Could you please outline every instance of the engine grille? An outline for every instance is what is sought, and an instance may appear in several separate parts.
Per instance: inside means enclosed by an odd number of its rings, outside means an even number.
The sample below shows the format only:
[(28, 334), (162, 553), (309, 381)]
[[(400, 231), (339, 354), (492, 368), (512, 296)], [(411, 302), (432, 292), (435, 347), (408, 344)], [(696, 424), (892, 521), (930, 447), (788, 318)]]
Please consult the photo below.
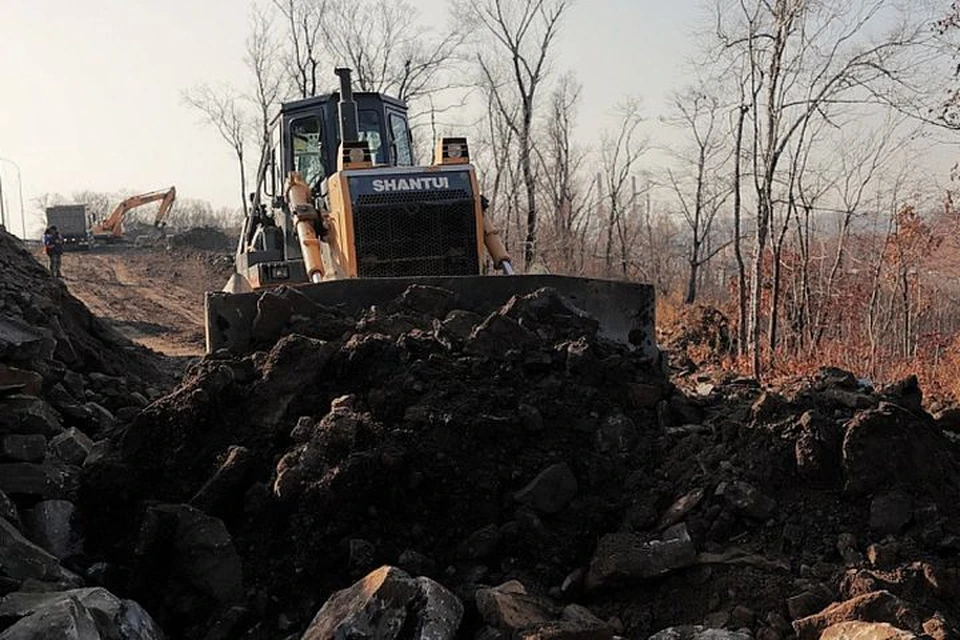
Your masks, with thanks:
[(468, 192), (461, 190), (397, 192), (358, 195), (353, 205), (354, 232), (358, 261), (358, 276), (363, 277), (393, 277), (448, 275), (474, 275), (478, 273), (476, 222), (472, 197)]

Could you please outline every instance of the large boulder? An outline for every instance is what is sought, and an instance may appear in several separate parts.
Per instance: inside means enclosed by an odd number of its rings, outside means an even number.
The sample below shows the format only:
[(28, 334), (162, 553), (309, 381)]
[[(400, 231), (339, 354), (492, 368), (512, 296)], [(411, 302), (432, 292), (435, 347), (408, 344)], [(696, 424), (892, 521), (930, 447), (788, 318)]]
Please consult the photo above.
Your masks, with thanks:
[(77, 551), (78, 539), (73, 527), (73, 518), (76, 510), (73, 503), (63, 500), (47, 500), (39, 503), (31, 509), (25, 512), (24, 523), (28, 537), (41, 547), (61, 560), (70, 557)]
[(514, 495), (515, 500), (545, 514), (553, 514), (558, 513), (564, 509), (576, 495), (578, 491), (578, 482), (572, 471), (566, 463), (558, 463), (545, 469), (539, 474), (526, 486)]
[(16, 395), (0, 399), (0, 415), (4, 415), (6, 419), (0, 422), (0, 426), (5, 433), (18, 434), (38, 434), (49, 438), (58, 434), (63, 430), (62, 423), (62, 416), (48, 403), (44, 400), (36, 397), (25, 395)]
[(819, 613), (794, 621), (793, 628), (799, 640), (818, 640), (823, 632), (828, 628), (839, 623), (853, 621), (888, 623), (900, 629), (921, 630), (921, 621), (916, 611), (906, 602), (887, 591), (876, 591), (842, 602), (833, 604)]
[(414, 578), (400, 569), (384, 565), (350, 587), (333, 594), (318, 612), (303, 635), (301, 640), (326, 640), (332, 638), (391, 640), (402, 636), (406, 640), (445, 640), (455, 638), (464, 610), (462, 604), (450, 591), (428, 578)]
[(528, 593), (523, 585), (516, 581), (511, 581), (493, 588), (479, 589), (475, 595), (477, 608), (484, 621), (489, 625), (511, 635), (518, 633), (521, 629), (541, 624), (557, 618), (560, 612), (559, 608), (548, 600)]
[(23, 618), (0, 634), (0, 640), (40, 640), (46, 638), (56, 638), (60, 640), (106, 640), (97, 627), (91, 611), (72, 598), (67, 598), (42, 609), (36, 613)]
[(159, 557), (170, 558), (172, 571), (200, 592), (222, 603), (235, 602), (243, 593), (243, 576), (241, 559), (223, 522), (192, 507), (182, 504), (154, 506), (149, 510), (141, 527), (141, 537), (139, 548), (142, 555), (152, 560)]
[(0, 570), (4, 575), (21, 580), (31, 578), (42, 581), (55, 582), (63, 580), (72, 580), (76, 578), (61, 567), (56, 557), (23, 537), (15, 527), (4, 519), (0, 518)]
[(34, 498), (60, 498), (71, 489), (76, 478), (75, 469), (54, 465), (48, 460), (40, 464), (24, 462), (10, 463), (0, 463), (0, 489), (7, 494), (26, 496)]
[(911, 632), (899, 629), (887, 623), (876, 623), (857, 621), (849, 621), (836, 624), (829, 627), (821, 634), (820, 640), (912, 640), (918, 636)]
[[(33, 640), (50, 637), (77, 638), (81, 640), (101, 638), (105, 640), (163, 640), (164, 634), (146, 611), (132, 600), (122, 600), (103, 588), (84, 588), (58, 592), (14, 592), (0, 599), (0, 619), (21, 619), (12, 628), (18, 629), (11, 638), (29, 638)], [(66, 622), (75, 621), (77, 630), (88, 635), (29, 635), (36, 629), (44, 629), (43, 624), (56, 624), (60, 621)], [(93, 632), (89, 627), (87, 620), (93, 620)]]
[(954, 486), (954, 479), (960, 475), (960, 468), (952, 454), (952, 448), (949, 442), (933, 424), (923, 420), (904, 408), (890, 403), (882, 403), (875, 409), (862, 412), (848, 423), (842, 447), (845, 490), (854, 495), (864, 495), (893, 485), (902, 484), (929, 487), (941, 493), (944, 486)]
[(693, 565), (696, 560), (696, 550), (685, 524), (679, 524), (665, 531), (661, 539), (650, 540), (636, 534), (624, 533), (616, 533), (605, 535), (600, 541), (592, 559), (586, 576), (585, 585), (588, 589), (599, 589), (618, 586), (639, 580), (661, 576), (671, 571)]
[(671, 627), (660, 631), (650, 636), (648, 640), (751, 640), (752, 636), (747, 633), (722, 629), (707, 628), (702, 626), (697, 625), (695, 626), (687, 626)]

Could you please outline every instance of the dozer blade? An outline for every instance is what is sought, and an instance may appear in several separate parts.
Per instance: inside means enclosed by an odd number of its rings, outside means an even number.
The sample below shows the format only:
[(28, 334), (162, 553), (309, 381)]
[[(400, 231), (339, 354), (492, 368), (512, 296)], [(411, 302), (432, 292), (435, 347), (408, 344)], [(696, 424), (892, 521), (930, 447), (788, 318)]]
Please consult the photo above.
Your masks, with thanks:
[[(552, 288), (576, 307), (598, 321), (601, 336), (633, 347), (654, 359), (657, 355), (655, 336), (655, 294), (652, 285), (618, 281), (549, 275), (425, 277), (348, 279), (298, 286), (297, 291), (319, 304), (352, 315), (373, 305), (381, 305), (396, 299), (411, 285), (435, 286), (452, 291), (457, 295), (457, 308), (486, 315), (507, 303), (512, 296), (528, 294), (545, 287)], [(206, 296), (206, 345), (208, 354), (224, 348), (235, 353), (246, 353), (254, 347), (254, 328), (258, 314), (258, 301), (269, 289), (247, 293), (210, 292)]]

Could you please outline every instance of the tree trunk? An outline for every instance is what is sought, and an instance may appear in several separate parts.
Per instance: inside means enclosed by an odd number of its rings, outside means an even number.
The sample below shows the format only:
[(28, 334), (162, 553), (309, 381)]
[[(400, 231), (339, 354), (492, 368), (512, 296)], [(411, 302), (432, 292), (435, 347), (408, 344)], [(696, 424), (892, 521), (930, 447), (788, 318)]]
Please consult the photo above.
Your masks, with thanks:
[(735, 149), (734, 176), (734, 204), (733, 208), (734, 226), (734, 251), (737, 265), (738, 285), (738, 355), (743, 356), (746, 350), (747, 338), (747, 283), (745, 262), (742, 249), (741, 236), (742, 199), (741, 186), (741, 157), (743, 141), (743, 131), (748, 107), (741, 106), (738, 120)]
[(249, 217), (249, 207), (247, 197), (247, 184), (243, 150), (238, 150), (237, 154), (240, 172), (240, 178), (241, 198), (243, 206), (244, 216)]
[(524, 119), (520, 140), (521, 150), (521, 166), (526, 194), (527, 205), (526, 228), (526, 236), (524, 246), (524, 264), (528, 269), (534, 262), (536, 255), (537, 223), (536, 198), (536, 186), (532, 168), (530, 131), (532, 122), (532, 113), (529, 108), (525, 106)]

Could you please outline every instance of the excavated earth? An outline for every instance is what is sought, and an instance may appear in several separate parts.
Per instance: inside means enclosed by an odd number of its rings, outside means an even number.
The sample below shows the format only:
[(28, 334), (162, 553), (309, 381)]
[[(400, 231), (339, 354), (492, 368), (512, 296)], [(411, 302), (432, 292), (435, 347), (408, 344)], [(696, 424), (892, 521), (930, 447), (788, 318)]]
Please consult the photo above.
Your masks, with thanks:
[[(68, 637), (159, 637), (159, 626), (170, 638), (649, 638), (779, 639), (953, 637), (960, 617), (960, 459), (957, 446), (960, 411), (926, 404), (914, 378), (877, 389), (850, 373), (826, 367), (817, 375), (771, 390), (754, 380), (687, 367), (671, 377), (661, 367), (597, 336), (596, 323), (549, 290), (518, 298), (482, 317), (458, 309), (453, 293), (421, 286), (355, 317), (317, 306), (291, 289), (272, 291), (262, 302), (260, 324), (278, 326), (283, 337), (246, 354), (217, 353), (191, 360), (177, 383), (163, 376), (170, 361), (132, 345), (92, 315), (8, 236), (0, 235), (0, 321), (37, 327), (47, 349), (34, 355), (0, 341), (0, 363), (8, 364), (8, 390), (0, 395), (4, 429), (0, 487), (11, 499), (0, 528), (20, 530), (28, 544), (51, 549), (49, 529), (30, 527), (40, 504), (57, 501), (71, 505), (69, 544), (38, 578), (3, 562), (10, 537), (0, 540), (0, 609), (1, 638), (41, 637), (12, 633), (38, 617), (120, 609), (69, 598), (26, 611), (24, 592), (64, 593), (97, 586), (156, 635), (106, 629), (102, 612), (92, 617), (100, 635)], [(43, 449), (30, 464), (58, 469), (70, 481), (34, 486), (24, 481), (11, 437), (35, 429), (22, 406), (49, 405)], [(703, 352), (702, 329), (670, 339), (680, 352), (667, 360), (691, 363)], [(52, 443), (66, 432), (85, 446), (64, 453)], [(119, 394), (104, 388), (102, 380), (118, 381)]]

